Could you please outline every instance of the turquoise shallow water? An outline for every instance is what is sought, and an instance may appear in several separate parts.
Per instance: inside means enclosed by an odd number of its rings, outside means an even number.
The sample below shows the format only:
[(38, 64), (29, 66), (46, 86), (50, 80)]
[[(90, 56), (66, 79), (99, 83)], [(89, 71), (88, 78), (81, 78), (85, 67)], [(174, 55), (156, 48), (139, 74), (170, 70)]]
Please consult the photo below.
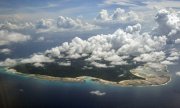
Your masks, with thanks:
[[(173, 66), (168, 69), (172, 75), (172, 81), (166, 85), (162, 86), (144, 87), (122, 87), (110, 85), (104, 85), (93, 82), (87, 79), (86, 83), (75, 83), (55, 81), (42, 80), (15, 74), (5, 72), (4, 68), (0, 68), (0, 85), (1, 89), (0, 92), (1, 99), (0, 108), (6, 107), (11, 108), (180, 108), (180, 89), (179, 85), (180, 81), (180, 77), (176, 76), (174, 72), (178, 70), (178, 66)], [(98, 96), (90, 94), (90, 91), (98, 90), (107, 94), (103, 96)]]

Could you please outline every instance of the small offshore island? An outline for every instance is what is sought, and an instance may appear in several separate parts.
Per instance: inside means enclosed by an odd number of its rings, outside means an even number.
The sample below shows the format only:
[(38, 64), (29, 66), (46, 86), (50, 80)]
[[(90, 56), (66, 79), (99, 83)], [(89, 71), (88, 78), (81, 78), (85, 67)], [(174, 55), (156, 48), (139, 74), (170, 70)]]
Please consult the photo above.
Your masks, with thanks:
[(38, 78), (48, 80), (56, 80), (68, 82), (86, 82), (86, 79), (103, 84), (109, 84), (121, 86), (148, 86), (163, 85), (170, 81), (170, 76), (166, 68), (166, 66), (159, 63), (128, 63), (128, 65), (118, 65), (113, 67), (103, 68), (94, 67), (84, 62), (80, 59), (76, 60), (71, 60), (71, 65), (61, 65), (57, 62), (49, 63), (43, 63), (43, 66), (38, 67), (31, 63), (23, 64), (19, 64), (12, 67), (7, 68), (10, 72), (14, 72), (20, 74), (24, 74), (30, 76), (34, 78)]

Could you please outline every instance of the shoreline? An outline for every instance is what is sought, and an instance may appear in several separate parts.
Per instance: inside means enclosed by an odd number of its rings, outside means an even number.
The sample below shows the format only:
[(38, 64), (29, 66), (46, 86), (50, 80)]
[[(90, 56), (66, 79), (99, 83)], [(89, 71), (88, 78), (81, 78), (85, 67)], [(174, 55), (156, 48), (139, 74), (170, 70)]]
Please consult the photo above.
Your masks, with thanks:
[[(29, 74), (18, 72), (14, 69), (5, 68), (6, 72), (7, 72), (20, 75), (27, 77), (30, 77), (36, 79), (46, 80), (53, 81), (70, 82), (84, 83), (89, 79), (93, 82), (106, 85), (111, 85), (125, 87), (139, 87), (156, 86), (162, 86), (167, 84), (171, 81), (171, 77), (169, 75), (157, 76), (143, 77), (145, 76), (140, 75), (140, 73), (135, 70), (137, 69), (133, 69), (131, 73), (137, 76), (145, 78), (145, 80), (140, 79), (128, 80), (124, 80), (117, 82), (110, 81), (99, 78), (88, 76), (81, 76), (73, 78), (67, 77), (58, 77), (45, 75), (35, 74)], [(166, 70), (167, 72), (169, 71), (167, 70)]]

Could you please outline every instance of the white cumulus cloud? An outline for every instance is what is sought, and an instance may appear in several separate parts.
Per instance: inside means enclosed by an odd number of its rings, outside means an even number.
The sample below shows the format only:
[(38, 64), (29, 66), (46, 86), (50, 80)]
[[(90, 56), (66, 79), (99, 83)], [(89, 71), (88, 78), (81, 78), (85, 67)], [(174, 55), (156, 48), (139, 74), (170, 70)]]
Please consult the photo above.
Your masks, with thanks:
[(180, 76), (180, 72), (176, 72), (176, 75), (179, 76)]
[(39, 20), (36, 24), (36, 28), (39, 29), (47, 29), (52, 27), (53, 25), (54, 27), (53, 23), (54, 25), (54, 20), (52, 19), (43, 19)]
[(164, 60), (166, 56), (165, 57), (165, 53), (161, 51), (162, 52), (154, 52), (142, 54), (139, 56), (133, 59), (136, 61), (149, 62), (159, 62)]
[(42, 54), (34, 54), (29, 58), (23, 59), (19, 62), (24, 63), (38, 63), (49, 62), (53, 62), (54, 60)]
[[(139, 23), (132, 26), (128, 26), (124, 29), (117, 29), (114, 33), (108, 34), (100, 34), (89, 38), (85, 40), (78, 37), (73, 38), (71, 42), (64, 42), (63, 44), (46, 51), (40, 54), (35, 54), (28, 58), (21, 60), (22, 63), (32, 63), (53, 62), (54, 58), (77, 59), (83, 57), (87, 57), (84, 61), (94, 66), (101, 68), (112, 67), (116, 65), (127, 65), (127, 58), (131, 55), (135, 55), (134, 61), (143, 62), (156, 62), (164, 64), (171, 64), (175, 61), (179, 59), (179, 55), (174, 55), (179, 52), (172, 52), (167, 58), (163, 48), (166, 46), (166, 41), (170, 38), (170, 34), (174, 34), (177, 35), (179, 28), (179, 18), (175, 11), (170, 11), (163, 9), (158, 12), (155, 20), (158, 24), (156, 28), (152, 31), (148, 32), (142, 32), (141, 30), (142, 26)], [(80, 29), (84, 28), (89, 27), (89, 23), (84, 22), (78, 19), (74, 19), (67, 17), (60, 16), (57, 20), (42, 20), (38, 27), (42, 29), (47, 29), (51, 30), (53, 28), (67, 30)], [(126, 12), (125, 10), (118, 8), (110, 15), (106, 10), (102, 10), (98, 16), (96, 20), (111, 21), (123, 21), (132, 19), (134, 21), (138, 19), (135, 15), (130, 12)], [(104, 61), (110, 64), (106, 64), (98, 61)], [(66, 65), (66, 63), (61, 62), (60, 65)]]
[[(68, 42), (63, 43), (62, 45), (51, 49), (52, 50), (47, 50), (46, 53), (47, 54), (52, 57), (56, 57), (61, 58), (63, 57), (68, 58), (78, 58), (86, 56), (88, 56), (89, 57), (85, 60), (92, 63), (91, 64), (98, 67), (107, 67), (106, 64), (95, 62), (98, 61), (104, 60), (110, 62), (111, 65), (123, 65), (127, 64), (125, 60), (128, 57), (124, 55), (128, 55), (141, 54), (152, 52), (158, 50), (160, 50), (165, 44), (166, 46), (166, 38), (165, 36), (161, 36), (157, 37), (158, 36), (152, 36), (146, 33), (141, 34), (141, 33), (136, 31), (140, 31), (140, 26), (139, 24), (131, 27), (130, 26), (127, 28), (132, 28), (131, 30), (127, 30), (128, 32), (125, 31), (121, 29), (119, 29), (112, 34), (105, 35), (101, 35), (93, 36), (87, 39), (88, 40), (83, 40), (77, 37), (72, 40), (72, 41), (68, 43)], [(162, 59), (164, 58), (164, 53), (162, 52), (155, 52), (157, 53), (152, 53), (152, 56), (146, 54), (150, 57), (148, 58), (140, 58), (147, 61), (151, 60)]]
[(177, 44), (180, 44), (180, 39), (179, 38), (175, 40), (176, 45)]
[(12, 43), (16, 43), (23, 42), (29, 40), (30, 40), (30, 36), (28, 35), (24, 35), (20, 33), (12, 32), (10, 32), (6, 30), (0, 30), (0, 46), (4, 45), (8, 45)]
[(12, 52), (11, 49), (5, 48), (4, 49), (0, 49), (0, 55), (1, 53), (4, 54), (10, 54)]
[(5, 61), (1, 62), (0, 61), (0, 66), (13, 66), (17, 64), (17, 61), (14, 59), (7, 58)]
[(127, 13), (124, 9), (119, 8), (115, 9), (112, 13), (113, 14), (108, 13), (108, 11), (104, 9), (100, 11), (97, 17), (96, 18), (97, 21), (105, 22), (114, 23), (112, 22), (116, 23), (120, 22), (123, 23), (136, 22), (140, 21), (140, 19), (137, 14), (138, 13), (136, 13), (133, 11), (127, 11)]
[(36, 23), (37, 32), (54, 32), (63, 31), (67, 31), (72, 30), (70, 31), (75, 31), (90, 30), (97, 29), (98, 27), (94, 25), (89, 23), (77, 18), (74, 19), (69, 17), (60, 16), (56, 19), (42, 19)]
[(161, 10), (160, 9), (156, 15), (155, 20), (157, 23), (157, 27), (155, 28), (154, 29), (153, 33), (157, 35), (161, 35), (174, 36), (177, 38), (178, 35), (179, 37), (180, 31), (180, 17), (178, 15), (179, 13), (171, 9), (172, 10), (162, 9)]
[(20, 24), (8, 22), (7, 22), (3, 24), (0, 24), (0, 29), (7, 30), (20, 30), (29, 29), (33, 29), (34, 28), (34, 24), (32, 23), (27, 22), (25, 23)]
[(168, 65), (173, 65), (175, 63), (167, 60), (164, 61), (162, 61), (161, 64)]

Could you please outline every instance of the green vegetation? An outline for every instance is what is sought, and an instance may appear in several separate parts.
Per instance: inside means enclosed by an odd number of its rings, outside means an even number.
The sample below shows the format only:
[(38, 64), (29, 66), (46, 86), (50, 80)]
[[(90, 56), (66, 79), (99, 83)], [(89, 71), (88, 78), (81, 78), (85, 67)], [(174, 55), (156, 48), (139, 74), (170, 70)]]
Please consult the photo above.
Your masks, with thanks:
[[(51, 63), (43, 63), (44, 66), (42, 67), (36, 67), (32, 64), (20, 64), (13, 67), (11, 67), (19, 72), (30, 74), (36, 74), (53, 76), (58, 77), (66, 77), (73, 78), (81, 76), (89, 76), (98, 78), (110, 81), (114, 81), (117, 82), (122, 80), (137, 79), (143, 79), (143, 78), (136, 76), (131, 73), (130, 72), (131, 69), (133, 69), (142, 64), (143, 63), (131, 63), (129, 59), (129, 61), (128, 65), (117, 66), (105, 68), (98, 68), (84, 61), (85, 58), (82, 58), (78, 59), (72, 59), (68, 61), (71, 61), (71, 65), (69, 66), (63, 66), (58, 64), (59, 61), (66, 61), (63, 59), (64, 60), (60, 60), (60, 59), (55, 62)], [(91, 67), (91, 69), (84, 68), (84, 66)], [(102, 62), (108, 65), (108, 62), (102, 61), (101, 62), (102, 64)]]

